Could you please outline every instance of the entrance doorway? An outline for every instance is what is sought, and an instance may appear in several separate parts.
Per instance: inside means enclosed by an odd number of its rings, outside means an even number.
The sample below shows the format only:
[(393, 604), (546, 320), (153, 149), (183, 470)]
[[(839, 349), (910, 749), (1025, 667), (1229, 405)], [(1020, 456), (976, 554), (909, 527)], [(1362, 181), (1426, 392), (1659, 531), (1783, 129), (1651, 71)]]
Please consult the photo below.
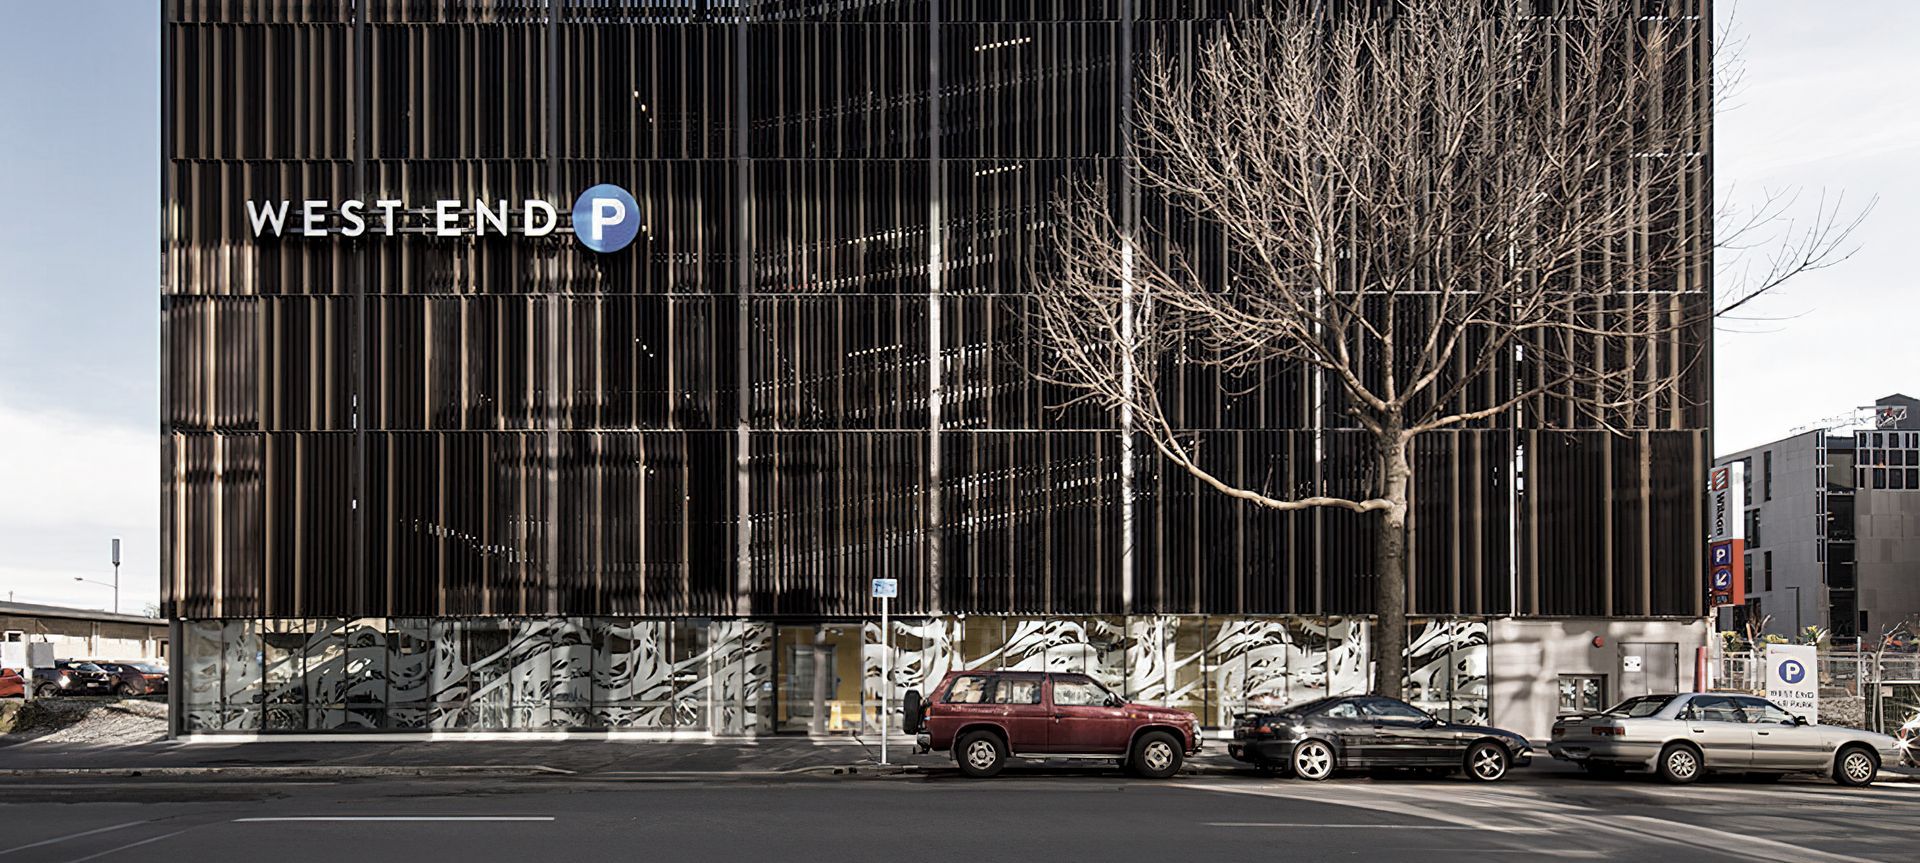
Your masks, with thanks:
[(825, 623), (778, 626), (775, 647), (776, 681), (775, 732), (795, 734), (858, 734), (862, 729), (866, 712), (863, 697), (862, 625), (857, 622)]

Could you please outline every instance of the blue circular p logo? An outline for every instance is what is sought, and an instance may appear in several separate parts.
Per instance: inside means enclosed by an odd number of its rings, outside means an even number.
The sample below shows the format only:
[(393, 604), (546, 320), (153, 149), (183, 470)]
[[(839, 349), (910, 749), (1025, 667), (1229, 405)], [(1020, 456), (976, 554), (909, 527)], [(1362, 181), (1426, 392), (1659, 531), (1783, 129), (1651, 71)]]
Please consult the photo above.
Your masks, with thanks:
[(572, 209), (573, 229), (578, 241), (597, 252), (604, 253), (616, 252), (624, 248), (634, 240), (640, 227), (640, 215), (634, 198), (621, 187), (610, 184), (598, 184), (581, 193)]
[(1787, 683), (1798, 683), (1805, 677), (1806, 671), (1803, 665), (1796, 660), (1789, 659), (1782, 662), (1779, 667), (1780, 678)]

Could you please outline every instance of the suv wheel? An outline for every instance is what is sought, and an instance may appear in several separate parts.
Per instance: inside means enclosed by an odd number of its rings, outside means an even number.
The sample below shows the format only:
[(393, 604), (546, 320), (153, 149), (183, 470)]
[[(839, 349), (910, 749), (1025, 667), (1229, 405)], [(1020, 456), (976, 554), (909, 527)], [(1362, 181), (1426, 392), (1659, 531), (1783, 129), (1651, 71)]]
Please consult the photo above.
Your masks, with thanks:
[(1135, 741), (1129, 760), (1130, 766), (1136, 774), (1144, 778), (1163, 779), (1173, 776), (1178, 772), (1182, 763), (1182, 752), (1179, 744), (1172, 735), (1160, 730), (1142, 735)]
[(1312, 781), (1324, 780), (1330, 777), (1334, 771), (1335, 759), (1331, 745), (1319, 739), (1309, 739), (1296, 744), (1291, 756), (1292, 773), (1301, 778)]
[(990, 778), (1002, 771), (1007, 758), (1006, 746), (999, 736), (989, 731), (973, 731), (962, 736), (954, 748), (955, 757), (962, 774), (972, 778)]
[(1508, 754), (1504, 746), (1492, 741), (1481, 741), (1470, 748), (1466, 757), (1466, 772), (1469, 778), (1479, 781), (1491, 782), (1503, 778), (1508, 768)]
[(1658, 771), (1662, 779), (1671, 784), (1687, 784), (1696, 781), (1702, 772), (1703, 766), (1698, 752), (1690, 746), (1682, 744), (1671, 744), (1664, 749), (1659, 758)]
[(1843, 749), (1836, 760), (1833, 777), (1838, 784), (1850, 787), (1863, 787), (1871, 784), (1877, 776), (1878, 764), (1874, 754), (1864, 748), (1855, 746)]

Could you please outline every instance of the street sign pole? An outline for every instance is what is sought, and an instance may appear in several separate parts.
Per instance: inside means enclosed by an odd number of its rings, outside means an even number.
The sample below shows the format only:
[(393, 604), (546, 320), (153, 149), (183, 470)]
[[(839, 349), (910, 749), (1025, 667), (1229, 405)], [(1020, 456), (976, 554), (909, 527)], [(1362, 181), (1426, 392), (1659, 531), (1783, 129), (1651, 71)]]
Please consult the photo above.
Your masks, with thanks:
[(881, 598), (883, 642), (882, 668), (881, 763), (884, 767), (889, 764), (888, 755), (890, 724), (891, 655), (890, 640), (890, 598)]
[(883, 642), (881, 693), (882, 697), (880, 726), (881, 738), (881, 762), (883, 766), (889, 764), (890, 706), (892, 680), (891, 667), (890, 600), (897, 596), (897, 580), (892, 578), (874, 578), (872, 582), (872, 597), (880, 599)]

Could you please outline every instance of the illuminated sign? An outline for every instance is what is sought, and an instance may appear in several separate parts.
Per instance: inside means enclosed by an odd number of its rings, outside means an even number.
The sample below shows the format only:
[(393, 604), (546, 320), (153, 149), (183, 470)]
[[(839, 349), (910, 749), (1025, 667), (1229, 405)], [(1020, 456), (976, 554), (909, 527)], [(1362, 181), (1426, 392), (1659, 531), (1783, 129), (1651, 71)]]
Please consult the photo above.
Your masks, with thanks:
[(572, 225), (562, 229), (559, 213), (551, 203), (540, 199), (525, 199), (516, 203), (503, 199), (437, 199), (431, 207), (415, 208), (398, 199), (332, 201), (321, 199), (246, 200), (247, 219), (255, 236), (319, 238), (336, 236), (350, 238), (404, 234), (425, 234), (438, 237), (505, 236), (545, 237), (559, 231), (573, 233), (583, 246), (600, 253), (617, 252), (631, 243), (643, 228), (640, 207), (629, 193), (614, 184), (597, 184), (579, 195), (571, 211)]

